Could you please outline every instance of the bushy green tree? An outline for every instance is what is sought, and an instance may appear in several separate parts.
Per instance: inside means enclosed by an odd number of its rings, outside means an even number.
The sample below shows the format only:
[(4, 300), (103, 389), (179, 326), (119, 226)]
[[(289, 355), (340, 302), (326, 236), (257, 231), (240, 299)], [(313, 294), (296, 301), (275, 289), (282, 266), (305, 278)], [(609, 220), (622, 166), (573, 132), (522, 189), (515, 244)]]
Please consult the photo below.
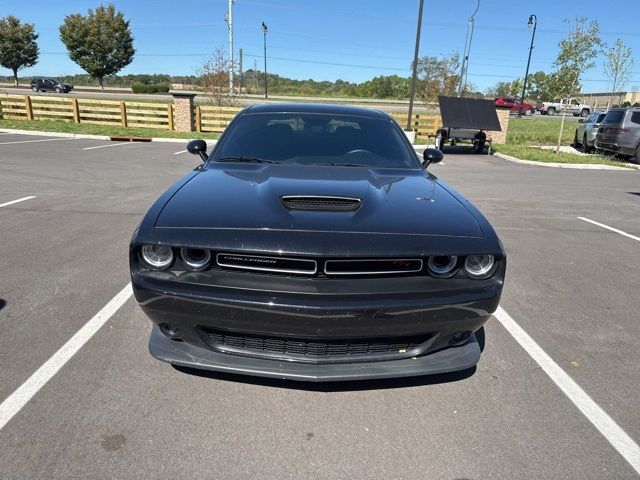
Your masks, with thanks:
[(20, 19), (10, 15), (5, 18), (0, 19), (0, 65), (13, 71), (14, 84), (18, 86), (18, 78), (17, 74), (18, 70), (35, 65), (39, 55), (39, 50), (36, 41), (39, 35), (35, 33), (34, 24), (22, 24)]
[(602, 43), (598, 21), (589, 21), (584, 17), (579, 17), (572, 21), (566, 18), (565, 22), (570, 26), (569, 35), (558, 43), (560, 50), (554, 64), (557, 70), (554, 74), (555, 92), (556, 96), (566, 97), (579, 95), (581, 88), (580, 77), (585, 71), (594, 67)]
[(112, 4), (89, 10), (87, 15), (75, 14), (66, 16), (64, 22), (60, 27), (60, 38), (67, 48), (70, 58), (94, 78), (98, 80), (99, 85), (103, 90), (103, 80), (105, 76), (115, 74), (131, 62), (134, 56), (133, 38), (129, 27), (129, 23), (121, 12), (116, 11), (115, 6)]
[[(426, 102), (430, 102), (437, 101), (438, 96), (455, 96), (457, 91), (457, 86), (459, 78), (458, 72), (460, 68), (460, 56), (456, 52), (449, 55), (439, 57), (425, 56), (418, 59), (418, 71), (419, 83), (417, 91), (419, 97)], [(465, 89), (472, 88), (467, 85)]]

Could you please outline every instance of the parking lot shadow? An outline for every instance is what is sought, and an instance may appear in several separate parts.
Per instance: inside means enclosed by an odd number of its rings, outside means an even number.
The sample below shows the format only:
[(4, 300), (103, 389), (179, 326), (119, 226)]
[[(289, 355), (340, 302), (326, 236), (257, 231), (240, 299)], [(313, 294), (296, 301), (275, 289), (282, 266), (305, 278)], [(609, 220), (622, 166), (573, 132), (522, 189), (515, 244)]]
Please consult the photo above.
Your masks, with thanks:
[[(332, 382), (308, 382), (287, 380), (211, 371), (172, 365), (174, 369), (186, 374), (203, 378), (270, 387), (309, 391), (330, 392), (376, 390), (424, 386), (455, 382), (469, 378), (475, 374), (476, 366), (465, 370), (451, 373), (399, 378)], [(485, 341), (484, 327), (475, 333), (480, 349), (484, 351)]]
[(473, 146), (469, 144), (462, 144), (454, 146), (447, 145), (444, 146), (442, 151), (445, 156), (445, 163), (446, 161), (446, 155), (464, 155), (485, 156), (488, 154), (488, 150), (486, 149), (480, 154), (476, 154), (473, 150)]

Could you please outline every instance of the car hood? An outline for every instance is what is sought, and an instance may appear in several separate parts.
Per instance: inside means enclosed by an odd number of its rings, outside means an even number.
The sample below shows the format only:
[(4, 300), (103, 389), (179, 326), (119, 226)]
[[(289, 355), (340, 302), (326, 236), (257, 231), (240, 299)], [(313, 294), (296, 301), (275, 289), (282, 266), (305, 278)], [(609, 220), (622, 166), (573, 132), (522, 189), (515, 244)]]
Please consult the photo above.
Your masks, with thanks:
[[(457, 236), (482, 237), (483, 233), (476, 219), (464, 205), (433, 178), (420, 169), (370, 169), (359, 167), (338, 167), (252, 164), (210, 164), (206, 169), (194, 176), (172, 196), (161, 211), (155, 223), (156, 228), (280, 230)], [(354, 211), (325, 211), (289, 210), (282, 204), (281, 196), (310, 195), (353, 197), (361, 199), (361, 207)]]

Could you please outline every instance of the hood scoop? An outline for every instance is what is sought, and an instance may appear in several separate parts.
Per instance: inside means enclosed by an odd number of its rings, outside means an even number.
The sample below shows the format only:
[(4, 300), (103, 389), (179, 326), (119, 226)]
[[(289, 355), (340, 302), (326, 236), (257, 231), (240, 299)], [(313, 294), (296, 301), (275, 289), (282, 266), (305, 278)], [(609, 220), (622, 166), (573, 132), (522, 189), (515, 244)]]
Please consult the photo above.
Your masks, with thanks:
[(333, 196), (305, 195), (292, 195), (281, 197), (282, 204), (289, 210), (329, 211), (355, 211), (360, 207), (362, 202), (360, 198)]

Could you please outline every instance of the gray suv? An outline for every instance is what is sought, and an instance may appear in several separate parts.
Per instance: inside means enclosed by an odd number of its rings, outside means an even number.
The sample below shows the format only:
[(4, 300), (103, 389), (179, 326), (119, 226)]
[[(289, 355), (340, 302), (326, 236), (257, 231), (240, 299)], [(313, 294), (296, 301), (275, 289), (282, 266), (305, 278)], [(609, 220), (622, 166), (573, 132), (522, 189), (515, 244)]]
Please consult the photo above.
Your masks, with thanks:
[(574, 148), (580, 148), (583, 152), (588, 153), (593, 150), (598, 128), (605, 117), (607, 113), (599, 111), (595, 111), (588, 116), (587, 118), (579, 120), (579, 124), (576, 130), (574, 138)]
[(597, 132), (595, 145), (597, 149), (613, 152), (628, 157), (633, 157), (636, 162), (640, 162), (640, 108), (615, 108), (610, 110), (606, 115)]

